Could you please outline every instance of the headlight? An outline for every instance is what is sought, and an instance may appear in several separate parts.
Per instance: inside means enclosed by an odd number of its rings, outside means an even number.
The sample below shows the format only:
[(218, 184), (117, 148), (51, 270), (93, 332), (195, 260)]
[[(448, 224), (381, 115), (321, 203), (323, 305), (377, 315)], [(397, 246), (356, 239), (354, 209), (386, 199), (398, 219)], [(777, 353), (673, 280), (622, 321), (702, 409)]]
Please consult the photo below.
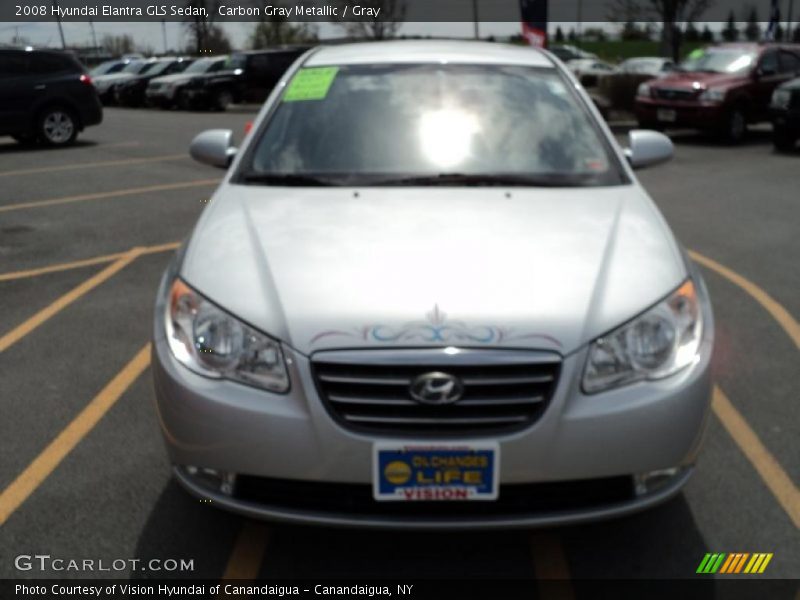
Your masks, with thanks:
[(771, 101), (771, 105), (776, 108), (786, 109), (790, 105), (791, 99), (791, 91), (787, 89), (776, 89), (773, 94)]
[(586, 393), (593, 393), (638, 381), (660, 379), (671, 375), (696, 361), (702, 334), (702, 314), (695, 286), (691, 280), (687, 280), (681, 287), (666, 299), (636, 318), (592, 343), (583, 380), (583, 388)]
[(651, 93), (651, 89), (648, 83), (642, 83), (638, 86), (636, 96), (639, 97), (650, 97)]
[(725, 95), (725, 91), (717, 89), (706, 89), (700, 96), (700, 100), (706, 102), (723, 102)]
[(195, 292), (180, 280), (176, 279), (172, 286), (165, 316), (167, 337), (170, 348), (176, 359), (191, 370), (208, 377), (229, 379), (280, 393), (288, 391), (289, 385), (288, 375), (279, 342), (257, 331), (238, 320)]

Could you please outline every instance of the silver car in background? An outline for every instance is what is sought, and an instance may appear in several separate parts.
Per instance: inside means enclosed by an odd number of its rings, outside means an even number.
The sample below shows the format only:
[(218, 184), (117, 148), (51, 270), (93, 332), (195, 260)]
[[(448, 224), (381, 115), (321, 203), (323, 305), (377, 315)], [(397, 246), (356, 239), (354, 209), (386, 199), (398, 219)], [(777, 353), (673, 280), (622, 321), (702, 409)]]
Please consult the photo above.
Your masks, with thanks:
[(543, 50), (472, 42), (395, 42), (319, 47), (300, 57), (268, 99), (241, 148), (233, 148), (231, 131), (215, 129), (198, 135), (190, 150), (195, 159), (229, 170), (192, 233), (165, 273), (156, 300), (153, 358), (157, 410), (170, 461), (180, 484), (216, 506), (257, 518), (352, 526), (442, 528), (551, 525), (611, 517), (652, 506), (676, 494), (692, 473), (709, 411), (713, 321), (705, 284), (631, 170), (668, 159), (673, 152), (669, 139), (655, 132), (631, 131), (629, 149), (622, 151), (581, 87), (558, 60)]

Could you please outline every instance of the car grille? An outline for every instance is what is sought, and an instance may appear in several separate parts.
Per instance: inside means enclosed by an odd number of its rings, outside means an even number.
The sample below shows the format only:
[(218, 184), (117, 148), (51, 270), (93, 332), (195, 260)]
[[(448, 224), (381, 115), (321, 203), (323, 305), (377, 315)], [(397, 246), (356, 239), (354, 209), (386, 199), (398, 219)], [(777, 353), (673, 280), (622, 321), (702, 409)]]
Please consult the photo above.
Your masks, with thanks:
[[(433, 434), (490, 433), (523, 428), (539, 418), (548, 404), (556, 385), (560, 368), (560, 357), (555, 353), (529, 351), (428, 349), (424, 350), (401, 350), (333, 351), (316, 353), (312, 358), (312, 368), (317, 388), (329, 412), (342, 424), (351, 429), (392, 434)], [(457, 377), (463, 385), (463, 393), (460, 399), (452, 404), (434, 405), (420, 403), (410, 394), (410, 386), (418, 376), (432, 372), (440, 372)]]
[(498, 499), (490, 502), (426, 501), (404, 502), (380, 502), (373, 500), (372, 485), (278, 479), (241, 475), (236, 480), (234, 495), (237, 499), (278, 509), (368, 517), (431, 519), (446, 521), (466, 518), (519, 517), (551, 514), (568, 511), (597, 509), (631, 501), (635, 497), (632, 477), (620, 476), (595, 479), (500, 485)]
[(689, 90), (666, 88), (655, 88), (655, 94), (658, 99), (671, 100), (691, 100), (695, 98), (697, 92)]

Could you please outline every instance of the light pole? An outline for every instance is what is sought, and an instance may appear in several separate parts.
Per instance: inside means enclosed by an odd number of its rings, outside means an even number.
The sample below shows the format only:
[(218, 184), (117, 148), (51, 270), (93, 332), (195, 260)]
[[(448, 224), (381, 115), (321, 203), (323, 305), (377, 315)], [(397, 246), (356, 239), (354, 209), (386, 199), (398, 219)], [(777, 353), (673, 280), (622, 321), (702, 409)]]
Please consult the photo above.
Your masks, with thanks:
[(478, 0), (472, 0), (473, 15), (474, 29), (474, 35), (475, 39), (479, 39), (480, 33), (479, 35), (478, 6)]
[(61, 41), (63, 49), (66, 49), (65, 37), (64, 36), (63, 29), (61, 21), (58, 10), (58, 0), (52, 0), (53, 7), (56, 13), (56, 19), (58, 26)]

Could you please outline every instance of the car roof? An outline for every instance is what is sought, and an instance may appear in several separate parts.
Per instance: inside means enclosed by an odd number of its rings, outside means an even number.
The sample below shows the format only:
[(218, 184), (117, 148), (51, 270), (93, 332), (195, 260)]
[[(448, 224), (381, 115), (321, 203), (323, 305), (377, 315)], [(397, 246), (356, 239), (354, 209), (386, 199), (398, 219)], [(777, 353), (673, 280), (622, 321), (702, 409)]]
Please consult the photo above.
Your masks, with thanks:
[(417, 63), (437, 63), (450, 62), (454, 63), (522, 65), (553, 68), (554, 64), (548, 55), (532, 47), (486, 42), (462, 41), (419, 41), (401, 40), (397, 41), (369, 42), (326, 46), (321, 46), (307, 59), (305, 66), (362, 64)]

